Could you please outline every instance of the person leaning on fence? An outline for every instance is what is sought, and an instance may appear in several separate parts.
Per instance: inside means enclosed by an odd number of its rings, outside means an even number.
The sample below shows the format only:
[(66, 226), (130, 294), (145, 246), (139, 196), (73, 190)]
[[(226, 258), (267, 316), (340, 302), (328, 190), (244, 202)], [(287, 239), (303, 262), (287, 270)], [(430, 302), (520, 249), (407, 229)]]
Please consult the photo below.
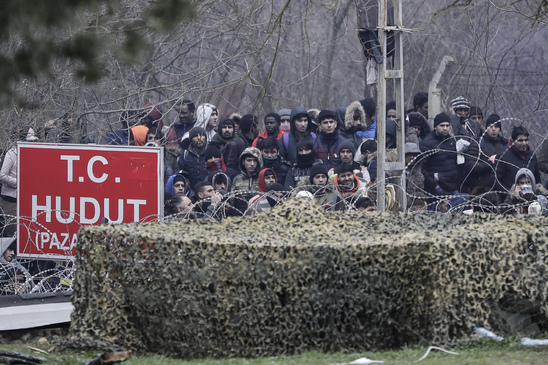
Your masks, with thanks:
[(463, 195), (459, 192), (460, 182), (460, 178), (459, 167), (457, 163), (457, 142), (455, 137), (450, 134), (451, 126), (451, 121), (449, 116), (444, 113), (440, 113), (434, 119), (434, 129), (420, 144), (420, 148), (425, 157), (423, 161), (421, 170), (424, 176), (425, 190), (432, 196), (428, 202), (434, 204), (429, 206), (429, 210), (434, 210), (439, 196), (446, 196), (449, 200), (449, 204), (453, 207), (464, 202)]
[(542, 184), (536, 182), (536, 179), (532, 171), (526, 168), (520, 168), (515, 175), (515, 182), (510, 189), (509, 193), (504, 203), (511, 206), (510, 211), (507, 209), (503, 209), (504, 214), (514, 211), (521, 214), (527, 214), (529, 205), (534, 201), (537, 201), (538, 196), (548, 196), (548, 190), (543, 187)]

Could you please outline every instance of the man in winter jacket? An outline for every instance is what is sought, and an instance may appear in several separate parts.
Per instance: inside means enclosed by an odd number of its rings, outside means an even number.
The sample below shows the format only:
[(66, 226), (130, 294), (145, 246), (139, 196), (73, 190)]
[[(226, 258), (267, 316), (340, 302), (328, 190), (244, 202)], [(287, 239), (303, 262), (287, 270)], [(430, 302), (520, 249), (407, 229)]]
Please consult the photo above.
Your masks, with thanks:
[(277, 177), (277, 182), (283, 185), (285, 184), (286, 177), (291, 169), (291, 165), (286, 161), (279, 155), (279, 149), (278, 141), (273, 137), (268, 137), (260, 143), (260, 148), (263, 159), (263, 163), (265, 168), (269, 168), (273, 169), (276, 173)]
[[(460, 195), (459, 191), (460, 181), (459, 167), (457, 161), (456, 138), (450, 135), (451, 123), (450, 117), (444, 113), (440, 113), (434, 119), (434, 129), (420, 144), (421, 152), (425, 153), (425, 157), (422, 166), (422, 172), (424, 176), (424, 187), (427, 192), (435, 196), (456, 196)], [(463, 202), (461, 198), (451, 198), (451, 205), (454, 206)]]
[(314, 151), (316, 158), (322, 160), (327, 169), (331, 169), (339, 165), (340, 161), (339, 151), (340, 145), (344, 140), (344, 138), (338, 134), (336, 117), (334, 112), (330, 110), (322, 110), (318, 116), (318, 121), (320, 133), (314, 141)]
[(492, 114), (485, 120), (486, 131), (479, 141), (470, 138), (470, 145), (465, 155), (465, 160), (463, 182), (463, 192), (470, 192), (480, 185), (489, 190), (493, 188), (491, 176), (495, 167), (494, 163), (496, 155), (501, 155), (508, 147), (508, 140), (502, 137), (501, 132), (501, 125), (500, 118), (497, 114)]
[(274, 137), (279, 141), (285, 133), (280, 129), (281, 122), (281, 118), (277, 113), (271, 112), (265, 116), (264, 123), (266, 131), (262, 133), (253, 141), (252, 146), (259, 148), (259, 143), (268, 137)]
[(312, 119), (304, 107), (297, 107), (291, 110), (290, 121), (290, 131), (282, 136), (282, 138), (278, 141), (279, 145), (280, 155), (287, 161), (293, 164), (297, 163), (297, 144), (302, 140), (308, 140), (313, 141), (316, 137), (315, 133), (311, 133), (312, 125)]
[(190, 179), (190, 186), (192, 190), (197, 183), (204, 180), (207, 176), (208, 172), (206, 168), (205, 155), (205, 151), (207, 144), (206, 137), (206, 133), (204, 129), (199, 127), (196, 127), (191, 130), (189, 135), (190, 145), (187, 150), (182, 151), (179, 157), (178, 164), (180, 169), (189, 173)]
[(234, 178), (232, 188), (233, 191), (241, 190), (254, 191), (258, 191), (258, 177), (259, 173), (263, 168), (263, 159), (261, 153), (257, 148), (249, 147), (244, 150), (240, 156), (239, 165), (241, 174), (238, 175)]
[(495, 162), (495, 168), (491, 176), (491, 180), (494, 185), (495, 190), (499, 192), (499, 202), (505, 201), (508, 192), (514, 183), (516, 174), (520, 168), (527, 168), (532, 172), (535, 178), (536, 182), (540, 182), (541, 178), (537, 163), (537, 159), (529, 145), (529, 133), (525, 127), (521, 126), (514, 126), (512, 132), (512, 137), (509, 143), (510, 147), (499, 155), (497, 155)]
[(254, 140), (258, 135), (258, 122), (257, 117), (251, 114), (246, 114), (241, 119), (239, 124), (240, 132), (234, 140), (227, 143), (223, 152), (224, 161), (227, 167), (234, 169), (239, 171), (239, 159), (241, 154), (247, 147), (251, 147)]
[(192, 129), (196, 122), (195, 115), (195, 105), (192, 101), (188, 100), (183, 100), (176, 104), (175, 108), (178, 112), (178, 120), (174, 122), (170, 125), (169, 129), (166, 135), (166, 147), (169, 148), (182, 149), (181, 145), (183, 136)]

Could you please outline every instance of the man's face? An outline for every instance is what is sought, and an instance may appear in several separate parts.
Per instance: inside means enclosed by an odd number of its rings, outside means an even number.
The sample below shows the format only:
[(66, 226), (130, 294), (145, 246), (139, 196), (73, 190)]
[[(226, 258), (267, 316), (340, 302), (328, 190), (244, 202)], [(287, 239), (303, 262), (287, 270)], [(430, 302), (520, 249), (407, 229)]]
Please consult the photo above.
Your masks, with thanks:
[(325, 186), (327, 183), (328, 179), (327, 175), (326, 175), (322, 173), (319, 173), (315, 175), (314, 176), (312, 179), (312, 184), (314, 185), (321, 186)]
[(529, 140), (528, 136), (524, 135), (518, 135), (516, 139), (513, 141), (513, 145), (517, 151), (523, 152), (527, 151), (528, 147), (528, 140)]
[(267, 188), (271, 185), (275, 183), (276, 183), (276, 179), (275, 179), (274, 175), (269, 175), (264, 177), (264, 180), (266, 188)]
[(215, 191), (212, 185), (206, 185), (205, 187), (204, 185), (203, 191), (200, 193), (199, 194), (201, 199), (206, 199), (204, 198), (212, 197), (215, 193)]
[(258, 166), (258, 162), (256, 158), (254, 157), (248, 156), (244, 158), (244, 167), (249, 175), (253, 175), (255, 172)]
[(462, 107), (460, 108), (454, 108), (454, 113), (460, 117), (467, 117), (469, 112), (469, 108)]
[(526, 175), (521, 175), (518, 180), (518, 184), (519, 186), (526, 185), (532, 185), (532, 182), (530, 178)]
[(182, 181), (176, 181), (173, 187), (174, 189), (174, 195), (184, 195), (185, 187), (185, 183)]
[(11, 262), (15, 255), (15, 251), (12, 249), (9, 248), (4, 252), (3, 257), (7, 262)]
[(354, 127), (361, 126), (362, 121), (359, 113), (357, 110), (355, 110), (353, 116), (353, 125)]
[(183, 206), (179, 208), (179, 212), (182, 213), (189, 213), (192, 211), (193, 207), (192, 201), (187, 197), (185, 195), (185, 198), (184, 196), (181, 205)]
[(422, 106), (418, 106), (416, 107), (417, 111), (418, 112), (427, 118), (428, 118), (428, 102), (425, 102)]
[(234, 127), (230, 124), (224, 124), (221, 130), (221, 136), (225, 139), (231, 139), (234, 135)]
[(339, 153), (341, 162), (352, 163), (353, 158), (353, 154), (350, 149), (346, 148), (344, 148), (339, 151)]
[(445, 136), (444, 137), (449, 135), (450, 127), (450, 123), (448, 122), (444, 122), (439, 124), (435, 127), (435, 129), (436, 133), (441, 136)]
[(472, 121), (475, 122), (481, 126), (483, 123), (483, 115), (479, 114), (475, 114), (473, 115), (472, 115), (468, 118)]
[(417, 155), (418, 154), (412, 153), (409, 153), (405, 154), (405, 164), (408, 165), (414, 160)]
[(182, 124), (187, 124), (191, 123), (194, 119), (194, 112), (191, 112), (188, 107), (188, 105), (184, 105), (180, 108), (179, 113), (179, 119)]
[(212, 115), (211, 113), (210, 119), (208, 123), (208, 127), (211, 129), (216, 129), (218, 124), (218, 114), (217, 110), (213, 110)]
[(288, 119), (282, 119), (281, 122), (280, 129), (281, 129), (285, 132), (291, 131), (290, 130), (290, 120)]
[(214, 187), (215, 191), (224, 190), (228, 189), (227, 188), (227, 184), (225, 180), (219, 179), (221, 181), (217, 181), (214, 183)]
[(352, 188), (354, 185), (354, 173), (350, 171), (349, 171), (338, 174), (339, 185), (346, 188)]
[(303, 133), (307, 130), (308, 124), (308, 118), (305, 116), (302, 116), (295, 118), (294, 124), (295, 122), (295, 128), (297, 132)]
[(234, 123), (234, 133), (235, 135), (239, 133), (240, 132), (239, 123), (235, 122)]
[(264, 122), (266, 131), (268, 135), (273, 135), (278, 133), (279, 126), (275, 118), (273, 117), (267, 117)]
[(299, 147), (297, 152), (298, 152), (299, 155), (304, 155), (312, 153), (312, 150), (306, 147), (302, 146), (300, 147)]
[(205, 147), (206, 142), (206, 138), (204, 134), (199, 133), (193, 137), (191, 142), (193, 147), (196, 149), (200, 149)]
[(319, 126), (320, 130), (326, 134), (331, 134), (335, 131), (337, 124), (337, 123), (334, 119), (330, 117), (326, 117), (321, 121)]
[(391, 119), (395, 121), (397, 118), (397, 114), (395, 109), (389, 109), (387, 112), (386, 118), (389, 119)]
[(411, 127), (410, 127), (414, 134), (418, 136), (421, 132), (421, 128), (417, 126), (413, 126)]
[(494, 139), (498, 137), (500, 132), (500, 128), (494, 124), (493, 124), (487, 128), (487, 135), (492, 138)]
[(277, 148), (266, 148), (261, 151), (262, 155), (266, 158), (271, 158), (269, 159), (275, 158), (277, 157), (279, 152)]

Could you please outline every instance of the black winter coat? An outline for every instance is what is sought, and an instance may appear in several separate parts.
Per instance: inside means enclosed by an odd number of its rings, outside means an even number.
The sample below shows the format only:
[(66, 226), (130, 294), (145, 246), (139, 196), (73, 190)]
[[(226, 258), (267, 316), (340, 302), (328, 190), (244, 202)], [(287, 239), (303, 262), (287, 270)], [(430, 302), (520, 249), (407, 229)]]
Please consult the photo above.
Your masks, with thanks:
[[(421, 170), (424, 176), (424, 186), (426, 191), (435, 195), (452, 195), (454, 191), (459, 190), (460, 184), (460, 178), (459, 167), (457, 164), (456, 141), (455, 137), (443, 137), (438, 135), (433, 131), (424, 138), (420, 144), (421, 152), (427, 152), (423, 162)], [(442, 190), (435, 191), (437, 184)], [(434, 178), (436, 173), (438, 179)], [(440, 149), (434, 152), (435, 149)]]

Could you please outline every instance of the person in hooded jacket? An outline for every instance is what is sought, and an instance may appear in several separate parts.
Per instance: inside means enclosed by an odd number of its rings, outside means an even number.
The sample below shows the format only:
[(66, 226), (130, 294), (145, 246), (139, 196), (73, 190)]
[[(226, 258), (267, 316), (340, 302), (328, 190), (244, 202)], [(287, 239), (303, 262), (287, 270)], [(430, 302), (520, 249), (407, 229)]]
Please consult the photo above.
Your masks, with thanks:
[[(248, 201), (256, 194), (252, 193), (259, 190), (258, 182), (259, 172), (264, 168), (262, 156), (260, 150), (254, 147), (247, 147), (242, 153), (239, 160), (240, 170), (241, 173), (234, 178), (232, 188), (232, 197), (229, 204), (238, 212), (242, 215), (247, 211), (248, 205)], [(234, 192), (240, 192), (237, 194)]]
[(189, 134), (190, 144), (188, 149), (182, 151), (178, 160), (179, 169), (189, 172), (190, 180), (189, 182), (191, 189), (199, 182), (204, 180), (208, 173), (205, 160), (205, 150), (207, 146), (206, 133), (204, 129), (200, 127), (194, 127)]
[(363, 108), (359, 101), (353, 101), (349, 106), (338, 108), (336, 112), (339, 134), (344, 138), (353, 142), (356, 149), (362, 143), (362, 139), (357, 133), (366, 130), (367, 117)]
[(178, 195), (192, 196), (193, 194), (190, 188), (189, 178), (189, 174), (185, 171), (182, 170), (177, 173), (169, 177), (166, 186), (165, 191), (173, 196)]
[(277, 177), (277, 182), (281, 184), (285, 184), (286, 177), (291, 169), (291, 164), (284, 160), (279, 154), (279, 145), (277, 140), (273, 137), (267, 137), (259, 143), (259, 148), (261, 152), (263, 159), (264, 168), (269, 168), (273, 169), (276, 173)]
[(214, 105), (207, 103), (198, 106), (196, 110), (196, 122), (193, 128), (185, 134), (182, 138), (181, 145), (183, 150), (187, 149), (191, 143), (190, 133), (192, 129), (199, 128), (203, 129), (205, 134), (207, 143), (209, 143), (217, 132), (216, 131), (218, 123), (218, 110)]
[(30, 292), (34, 286), (31, 276), (27, 269), (18, 262), (16, 258), (16, 237), (2, 237), (0, 240), (0, 295), (10, 295), (26, 293)]
[(376, 139), (377, 127), (377, 121), (372, 118), (376, 112), (376, 104), (374, 100), (370, 98), (367, 98), (360, 101), (360, 103), (365, 113), (365, 129), (361, 130), (355, 133), (363, 140), (370, 139)]
[(313, 124), (310, 116), (304, 107), (296, 107), (291, 110), (290, 121), (290, 131), (282, 136), (282, 138), (278, 141), (280, 154), (284, 159), (292, 164), (297, 163), (297, 144), (302, 140), (307, 140), (312, 141), (316, 138), (316, 134), (312, 133), (311, 131)]
[(527, 207), (531, 201), (536, 200), (538, 195), (548, 196), (548, 190), (543, 187), (542, 184), (536, 182), (535, 176), (532, 171), (526, 168), (522, 168), (517, 171), (514, 182), (504, 203), (518, 207), (512, 207), (522, 213), (526, 213), (526, 209), (522, 209)]
[(241, 173), (234, 178), (232, 188), (233, 191), (241, 190), (252, 191), (258, 191), (258, 177), (259, 173), (264, 167), (263, 159), (259, 149), (253, 147), (249, 147), (244, 150), (240, 156), (239, 163)]
[(217, 128), (217, 132), (212, 138), (209, 144), (217, 147), (221, 152), (228, 143), (232, 141), (236, 138), (235, 128), (235, 124), (233, 120), (229, 118), (224, 118), (219, 124)]
[(225, 163), (227, 167), (239, 170), (239, 159), (241, 154), (247, 147), (251, 147), (254, 140), (258, 135), (258, 122), (257, 117), (251, 114), (245, 114), (240, 120), (239, 125), (240, 131), (235, 139), (226, 144), (224, 151), (222, 151)]
[(209, 182), (213, 187), (215, 191), (219, 191), (223, 195), (231, 191), (232, 185), (232, 180), (226, 173), (221, 170), (211, 171), (208, 175), (205, 181)]
[(240, 173), (236, 170), (226, 167), (223, 156), (219, 150), (215, 145), (208, 145), (204, 152), (204, 157), (206, 164), (206, 168), (208, 173), (216, 171), (221, 171), (225, 173), (232, 179)]
[(270, 168), (263, 168), (259, 173), (258, 183), (259, 189), (259, 193), (251, 198), (248, 203), (248, 210), (245, 215), (250, 215), (265, 211), (270, 208), (265, 194), (268, 190), (269, 186), (277, 182), (277, 178), (276, 174), (274, 170)]
[(416, 143), (418, 147), (421, 141), (429, 134), (431, 133), (431, 129), (427, 119), (419, 112), (411, 112), (407, 114), (407, 123), (408, 125), (406, 141)]

